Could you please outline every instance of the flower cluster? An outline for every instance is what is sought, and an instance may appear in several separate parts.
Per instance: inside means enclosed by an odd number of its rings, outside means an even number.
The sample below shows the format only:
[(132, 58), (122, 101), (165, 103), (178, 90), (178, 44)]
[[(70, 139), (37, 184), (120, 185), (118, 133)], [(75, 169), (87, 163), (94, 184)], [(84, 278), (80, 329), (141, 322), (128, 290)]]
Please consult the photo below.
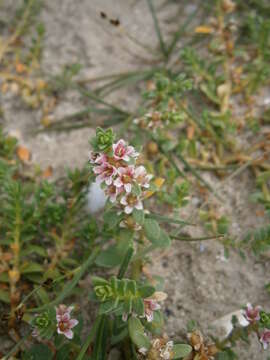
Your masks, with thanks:
[(260, 341), (265, 351), (267, 349), (270, 342), (270, 315), (261, 310), (260, 306), (253, 307), (249, 302), (246, 307), (244, 315), (249, 324), (256, 324), (258, 325), (258, 329), (257, 333), (259, 340)]
[(71, 317), (71, 313), (73, 309), (73, 307), (72, 306), (68, 307), (64, 304), (60, 304), (56, 309), (57, 330), (58, 335), (59, 334), (63, 334), (66, 338), (71, 339), (73, 338), (73, 332), (71, 329), (75, 327), (78, 323), (78, 319), (72, 319)]
[(156, 338), (158, 339), (153, 339), (151, 342), (151, 347), (149, 351), (145, 348), (141, 348), (139, 349), (139, 353), (145, 356), (146, 359), (152, 359), (169, 360), (173, 358), (173, 341), (168, 341), (168, 339), (166, 338)]
[(210, 343), (210, 344), (206, 342), (205, 341), (202, 334), (199, 330), (194, 330), (193, 332), (188, 334), (188, 337), (193, 350), (185, 359), (186, 360), (200, 359), (209, 360), (213, 360), (218, 352), (218, 350), (214, 343)]
[(104, 190), (106, 195), (112, 203), (117, 203), (126, 214), (131, 214), (134, 209), (143, 210), (142, 200), (147, 189), (149, 189), (152, 176), (148, 174), (144, 166), (136, 166), (136, 161), (139, 155), (139, 153), (135, 151), (134, 147), (130, 146), (121, 138), (117, 143), (113, 143), (103, 151), (92, 151), (90, 157), (90, 162), (93, 168), (93, 172), (96, 177), (96, 182), (100, 184)]
[(177, 110), (174, 106), (172, 109), (172, 107), (165, 111), (159, 111), (155, 110), (148, 112), (141, 117), (139, 118), (134, 119), (134, 123), (143, 129), (146, 128), (149, 130), (153, 130), (154, 132), (158, 129), (162, 129), (169, 126), (171, 124), (173, 124), (181, 122), (185, 118), (185, 114), (183, 111)]

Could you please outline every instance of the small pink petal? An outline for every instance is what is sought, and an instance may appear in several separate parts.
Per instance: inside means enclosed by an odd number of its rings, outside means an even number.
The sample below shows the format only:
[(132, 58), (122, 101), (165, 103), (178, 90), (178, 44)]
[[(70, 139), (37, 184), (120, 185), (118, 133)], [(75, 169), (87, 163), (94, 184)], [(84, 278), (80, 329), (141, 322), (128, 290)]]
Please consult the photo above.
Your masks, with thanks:
[(126, 206), (124, 211), (125, 211), (126, 214), (131, 214), (133, 210), (133, 208), (129, 206)]
[(70, 320), (70, 313), (67, 313), (67, 312), (63, 314), (61, 318), (61, 321), (66, 322)]
[(151, 312), (153, 311), (149, 312), (146, 314), (145, 315), (147, 322), (152, 322), (153, 320), (153, 312)]
[(62, 333), (69, 339), (72, 339), (73, 337), (73, 331), (69, 329), (70, 330), (66, 330), (65, 332)]
[(79, 322), (77, 319), (70, 319), (69, 322), (69, 327), (72, 328), (76, 326)]
[(120, 203), (123, 205), (127, 205), (127, 203), (128, 205), (127, 200), (125, 196), (121, 198)]
[(135, 206), (136, 209), (138, 210), (142, 210), (143, 209), (143, 205), (141, 201), (139, 201)]
[(127, 193), (130, 193), (132, 188), (131, 184), (129, 183), (127, 184), (124, 185), (124, 186)]

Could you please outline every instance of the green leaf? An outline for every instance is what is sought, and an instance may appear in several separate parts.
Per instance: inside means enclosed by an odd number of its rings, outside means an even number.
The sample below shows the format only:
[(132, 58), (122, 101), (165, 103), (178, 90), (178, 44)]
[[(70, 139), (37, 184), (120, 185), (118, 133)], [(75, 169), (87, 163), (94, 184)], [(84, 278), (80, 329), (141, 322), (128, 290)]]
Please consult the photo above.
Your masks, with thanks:
[(157, 214), (154, 214), (152, 213), (147, 215), (147, 218), (150, 218), (158, 220), (161, 222), (171, 223), (175, 224), (188, 225), (196, 225), (189, 222), (187, 222), (183, 220), (169, 217)]
[(140, 184), (134, 183), (132, 187), (132, 194), (134, 194), (136, 196), (140, 196), (141, 194), (141, 189), (139, 185)]
[(136, 295), (137, 287), (136, 282), (133, 280), (128, 280), (127, 283), (126, 291), (130, 293), (130, 294), (134, 296)]
[(23, 360), (49, 360), (53, 359), (53, 355), (49, 347), (43, 344), (39, 344), (32, 346), (32, 348), (28, 351), (23, 354), (22, 359)]
[(63, 301), (72, 291), (77, 284), (88, 268), (94, 264), (96, 257), (100, 250), (98, 246), (91, 254), (83, 264), (77, 269), (72, 280), (66, 283), (59, 295), (56, 298), (56, 299), (51, 302), (50, 303), (37, 308), (33, 308), (29, 310), (32, 312), (37, 312), (45, 309), (49, 307), (49, 306), (53, 306), (57, 305)]
[(124, 308), (123, 306), (124, 312), (124, 313), (131, 314), (132, 310), (132, 298), (130, 297), (126, 299), (125, 298), (124, 304)]
[(10, 283), (9, 282), (9, 277), (7, 272), (4, 272), (0, 274), (0, 282)]
[(20, 271), (23, 274), (36, 273), (40, 273), (44, 272), (44, 267), (41, 265), (37, 263), (31, 262), (33, 263), (26, 263), (21, 266)]
[(160, 235), (156, 242), (156, 245), (162, 248), (165, 248), (170, 246), (171, 244), (171, 240), (169, 236), (165, 231), (161, 229), (160, 231)]
[(61, 275), (58, 269), (56, 268), (54, 269), (49, 269), (44, 273), (43, 277), (44, 281), (49, 280), (47, 279), (51, 279), (53, 280), (60, 277)]
[[(117, 288), (117, 293), (121, 296), (125, 296), (127, 291), (127, 288), (129, 280), (125, 279), (120, 280), (116, 279), (115, 282), (116, 280)], [(136, 286), (136, 283), (135, 284)]]
[(138, 290), (141, 297), (144, 298), (151, 297), (149, 296), (153, 295), (155, 291), (155, 287), (151, 286), (141, 286)]
[(45, 289), (43, 287), (39, 287), (37, 288), (36, 286), (36, 293), (38, 297), (41, 301), (44, 304), (48, 303), (50, 300), (49, 296)]
[(98, 326), (97, 332), (96, 333), (96, 337), (94, 345), (93, 355), (93, 359), (98, 360), (106, 360), (106, 358), (107, 342), (109, 337), (108, 335), (110, 322), (108, 317), (104, 315), (102, 315), (101, 320)]
[(102, 286), (110, 284), (109, 283), (106, 279), (96, 276), (92, 276), (92, 278), (91, 279), (94, 287), (98, 286)]
[(143, 316), (144, 314), (144, 303), (142, 298), (140, 298), (136, 297), (138, 298), (133, 298), (132, 303), (132, 308), (135, 313), (139, 316)]
[(144, 224), (144, 211), (142, 210), (134, 209), (132, 215), (134, 219), (137, 224), (142, 225)]
[(116, 211), (110, 210), (108, 211), (106, 211), (103, 216), (104, 222), (104, 223), (108, 228), (110, 230), (114, 229), (119, 223), (121, 221), (122, 217), (118, 215), (117, 215)]
[(98, 256), (96, 260), (96, 264), (103, 267), (112, 267), (119, 266), (123, 261), (126, 254), (126, 252), (130, 244), (130, 242), (121, 239), (118, 244), (110, 246), (109, 248), (101, 252)]
[(123, 253), (122, 249), (120, 248), (116, 245), (112, 245), (107, 249), (100, 253), (96, 260), (96, 264), (99, 266), (106, 267), (114, 267), (120, 265), (123, 259), (124, 254)]
[(4, 290), (0, 289), (0, 301), (4, 302), (5, 303), (10, 303), (10, 301), (9, 292)]
[(160, 233), (161, 230), (159, 225), (156, 220), (152, 219), (146, 219), (144, 223), (144, 228), (146, 236), (151, 243), (156, 244), (157, 240), (159, 239)]
[(132, 258), (134, 250), (131, 246), (127, 251), (123, 260), (121, 266), (119, 270), (118, 277), (118, 279), (122, 279), (124, 276), (128, 268), (128, 266)]
[(108, 313), (112, 311), (116, 308), (116, 305), (114, 300), (111, 300), (104, 302), (100, 304), (99, 311), (99, 315), (104, 315), (102, 314)]
[(26, 273), (28, 274), (24, 274), (24, 277), (28, 280), (36, 284), (41, 284), (45, 281), (44, 280), (43, 274), (39, 273)]
[(40, 255), (42, 257), (47, 257), (48, 255), (48, 254), (45, 248), (37, 245), (28, 245), (26, 249), (21, 252), (21, 256), (27, 256), (33, 254), (33, 253), (36, 254)]
[(56, 360), (68, 360), (70, 359), (71, 345), (69, 344), (64, 344), (57, 352), (55, 359)]
[(185, 357), (189, 355), (192, 350), (192, 347), (190, 345), (186, 344), (175, 344), (173, 347), (173, 359), (176, 359)]
[(134, 317), (130, 317), (128, 321), (128, 328), (130, 337), (132, 341), (138, 348), (142, 348), (143, 347), (147, 349), (150, 349), (151, 345), (150, 341), (144, 334), (144, 328), (139, 319)]
[(96, 333), (96, 329), (100, 328), (99, 327), (100, 322), (102, 319), (102, 317), (97, 317), (84, 343), (76, 360), (82, 360), (84, 357), (84, 355), (87, 351), (91, 343), (94, 339)]

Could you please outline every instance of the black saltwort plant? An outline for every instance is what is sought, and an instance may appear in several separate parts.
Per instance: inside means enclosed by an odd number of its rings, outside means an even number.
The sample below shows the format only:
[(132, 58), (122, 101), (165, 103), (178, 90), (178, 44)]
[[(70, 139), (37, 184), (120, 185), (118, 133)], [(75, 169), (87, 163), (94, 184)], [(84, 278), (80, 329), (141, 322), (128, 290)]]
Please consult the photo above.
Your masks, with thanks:
[[(45, 181), (35, 174), (28, 173), (15, 156), (16, 141), (0, 134), (0, 191), (1, 205), (0, 216), (1, 256), (0, 279), (1, 322), (17, 344), (5, 358), (42, 359), (107, 359), (110, 349), (117, 347), (124, 359), (162, 359), (183, 358), (187, 360), (236, 359), (233, 348), (239, 340), (247, 340), (250, 333), (255, 333), (264, 349), (270, 342), (270, 314), (257, 307), (247, 306), (244, 313), (249, 325), (243, 327), (233, 318), (233, 330), (225, 340), (206, 341), (198, 328), (188, 329), (189, 344), (176, 343), (164, 335), (162, 309), (162, 302), (166, 298), (160, 278), (154, 276), (150, 279), (144, 271), (144, 264), (153, 258), (154, 252), (169, 248), (174, 237), (167, 231), (173, 224), (188, 225), (181, 220), (151, 212), (154, 193), (159, 203), (167, 203), (171, 210), (187, 204), (190, 182), (189, 172), (202, 185), (211, 190), (210, 186), (195, 169), (212, 170), (221, 175), (244, 161), (250, 162), (257, 178), (258, 190), (254, 197), (269, 209), (269, 166), (264, 162), (256, 162), (238, 151), (231, 137), (244, 128), (256, 133), (269, 119), (267, 108), (261, 119), (256, 116), (253, 95), (268, 82), (269, 72), (269, 21), (265, 17), (266, 9), (261, 1), (256, 0), (253, 12), (238, 13), (238, 7), (250, 7), (250, 2), (216, 0), (214, 5), (216, 13), (210, 23), (196, 28), (196, 34), (211, 37), (206, 59), (201, 53), (188, 47), (181, 51), (181, 59), (186, 75), (176, 69), (160, 71), (149, 84), (140, 113), (135, 121), (130, 115), (80, 87), (80, 93), (106, 107), (106, 113), (111, 118), (114, 111), (117, 120), (129, 117), (127, 124), (132, 120), (133, 144), (145, 146), (145, 158), (123, 139), (117, 141), (112, 130), (98, 129), (92, 144), (90, 180), (96, 181), (108, 198), (101, 222), (84, 213), (85, 200), (89, 171), (69, 173), (68, 180), (60, 185)], [(80, 289), (79, 282), (86, 273), (90, 273), (91, 283), (90, 306), (98, 306), (96, 320), (91, 324), (85, 341), (81, 333), (83, 322), (78, 306), (71, 306), (74, 296)], [(228, 222), (224, 217), (213, 219), (212, 210), (200, 214), (207, 229), (214, 228), (219, 233), (227, 232)], [(269, 231), (267, 227), (250, 235), (253, 251), (264, 251), (269, 245)], [(62, 77), (56, 80), (55, 89), (61, 90), (72, 84), (72, 77), (80, 68), (76, 66), (65, 69)], [(249, 107), (243, 121), (236, 118), (234, 110), (240, 97)], [(149, 0), (164, 57), (169, 58), (169, 51), (160, 32), (152, 1)], [(22, 335), (20, 321), (30, 324), (31, 334)], [(40, 38), (33, 48), (33, 55), (38, 55), (42, 33), (41, 28)], [(197, 99), (202, 103), (199, 114), (194, 111)], [(240, 26), (239, 37), (235, 29), (239, 21)], [(93, 110), (89, 108), (80, 117)], [(160, 223), (167, 223), (166, 230)], [(159, 174), (157, 179), (150, 174)], [(264, 145), (253, 149), (264, 149)]]
[[(233, 329), (227, 339), (210, 341), (204, 338), (198, 328), (190, 328), (187, 333), (188, 343), (179, 343), (167, 337), (164, 332), (164, 323), (162, 311), (162, 303), (168, 296), (163, 292), (161, 278), (145, 274), (143, 268), (146, 261), (153, 256), (153, 252), (167, 248), (171, 245), (170, 234), (159, 225), (158, 219), (171, 220), (159, 214), (152, 214), (148, 205), (151, 201), (151, 196), (160, 190), (154, 179), (140, 162), (140, 153), (123, 139), (117, 141), (112, 130), (105, 130), (98, 128), (92, 143), (93, 150), (90, 155), (90, 178), (98, 183), (108, 198), (103, 214), (102, 229), (91, 227), (91, 251), (80, 266), (69, 272), (60, 274), (59, 278), (50, 276), (52, 283), (59, 282), (52, 293), (46, 293), (47, 283), (42, 282), (24, 297), (23, 301), (17, 300), (14, 310), (15, 322), (9, 324), (10, 330), (19, 331), (18, 320), (19, 311), (23, 321), (29, 324), (31, 332), (24, 336), (4, 359), (8, 359), (12, 354), (20, 354), (22, 359), (107, 359), (111, 348), (117, 347), (120, 351), (123, 359), (161, 359), (210, 360), (215, 358), (224, 359), (234, 359), (233, 345), (251, 333), (256, 333), (261, 344), (266, 349), (269, 343), (270, 315), (258, 307), (253, 308), (249, 303), (243, 311), (248, 323), (248, 327), (241, 327), (235, 320)], [(72, 299), (68, 299), (72, 294), (82, 276), (89, 272), (91, 280), (90, 304), (99, 308), (95, 320), (90, 326), (88, 334), (84, 341), (81, 333), (83, 322), (78, 306), (72, 305)], [(6, 156), (10, 154), (10, 140), (0, 149), (5, 149)], [(24, 341), (32, 344), (28, 350), (21, 350)], [(103, 276), (94, 274), (101, 272), (92, 265), (104, 268)], [(33, 307), (35, 296), (42, 289), (36, 299), (37, 307)], [(109, 269), (110, 275), (106, 275), (105, 267)], [(61, 277), (70, 280), (61, 283)], [(18, 285), (22, 279), (18, 279), (14, 285)]]

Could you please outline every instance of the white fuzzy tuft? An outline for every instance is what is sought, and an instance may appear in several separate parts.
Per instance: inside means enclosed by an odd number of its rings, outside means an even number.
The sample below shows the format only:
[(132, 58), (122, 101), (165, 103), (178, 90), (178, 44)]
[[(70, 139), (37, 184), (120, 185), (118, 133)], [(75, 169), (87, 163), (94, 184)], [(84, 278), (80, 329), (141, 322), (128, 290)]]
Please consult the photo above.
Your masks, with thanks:
[(90, 185), (89, 190), (87, 196), (87, 207), (90, 213), (93, 214), (98, 212), (104, 208), (106, 203), (107, 197), (105, 194), (103, 189), (101, 189), (100, 184), (94, 182)]
[(221, 339), (225, 338), (230, 334), (233, 329), (232, 320), (232, 316), (236, 316), (238, 321), (241, 326), (245, 327), (250, 324), (249, 323), (244, 316), (244, 310), (240, 309), (239, 309), (213, 321), (210, 325), (217, 329), (218, 331), (222, 333)]

